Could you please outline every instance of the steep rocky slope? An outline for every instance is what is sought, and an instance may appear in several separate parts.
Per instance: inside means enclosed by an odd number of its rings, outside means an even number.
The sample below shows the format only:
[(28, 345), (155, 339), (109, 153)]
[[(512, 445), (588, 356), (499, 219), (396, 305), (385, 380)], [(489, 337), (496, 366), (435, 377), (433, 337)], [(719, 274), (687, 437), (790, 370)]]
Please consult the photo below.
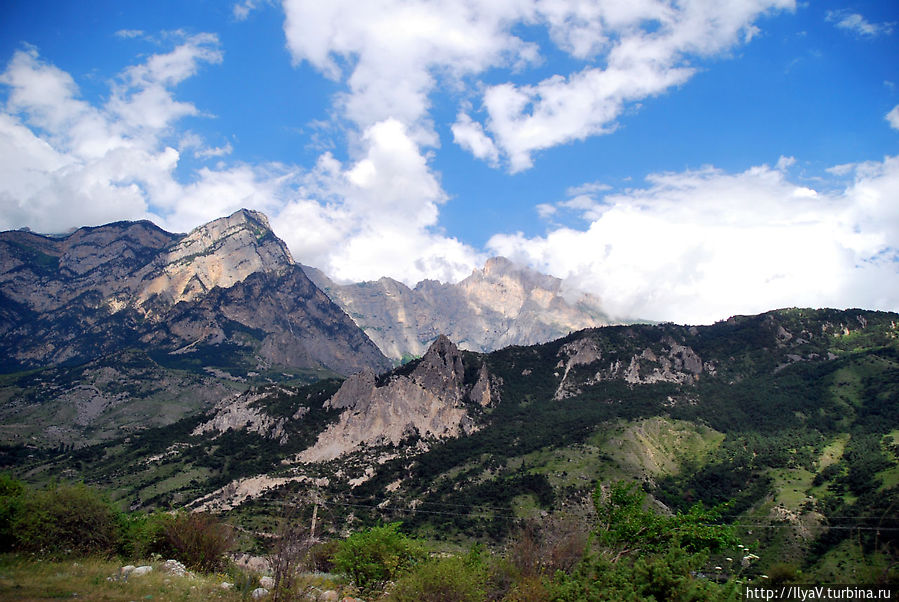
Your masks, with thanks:
[(384, 369), (388, 364), (374, 345), (306, 276), (294, 262), (285, 244), (272, 233), (264, 214), (243, 210), (201, 226), (186, 235), (167, 234), (149, 222), (122, 222), (94, 228), (83, 228), (58, 239), (19, 231), (0, 233), (0, 348), (6, 371), (65, 363), (80, 363), (129, 347), (153, 348), (180, 355), (198, 354), (211, 347), (245, 356), (245, 361), (259, 369), (279, 365), (349, 374), (364, 368)]
[(167, 233), (148, 222), (124, 222), (77, 230), (65, 236), (51, 237), (20, 231), (0, 232), (0, 375), (0, 442), (51, 445), (83, 445), (150, 427), (169, 424), (210, 405), (232, 390), (242, 390), (255, 383), (287, 380), (306, 382), (329, 375), (388, 369), (390, 362), (344, 312), (308, 279), (261, 213), (243, 210), (209, 223), (185, 235)]
[(567, 294), (561, 280), (518, 265), (502, 257), (496, 257), (487, 261), (484, 268), (474, 270), (470, 276), (455, 285), (425, 279), (413, 288), (387, 277), (373, 282), (339, 285), (315, 268), (304, 267), (308, 275), (363, 328), (386, 356), (396, 359), (421, 356), (438, 334), (445, 334), (463, 349), (487, 352), (510, 345), (528, 345), (546, 342), (577, 330), (609, 324), (609, 318), (602, 312), (600, 299), (583, 293)]
[(333, 459), (357, 450), (366, 445), (397, 445), (408, 439), (439, 439), (467, 435), (478, 429), (471, 412), (490, 405), (498, 397), (494, 390), (496, 385), (483, 365), (475, 378), (466, 379), (466, 368), (458, 348), (442, 334), (409, 372), (394, 373), (379, 384), (373, 372), (365, 371), (348, 378), (334, 396), (325, 403), (325, 407), (342, 411), (339, 420), (321, 433), (314, 445), (297, 457), (301, 462), (319, 462)]

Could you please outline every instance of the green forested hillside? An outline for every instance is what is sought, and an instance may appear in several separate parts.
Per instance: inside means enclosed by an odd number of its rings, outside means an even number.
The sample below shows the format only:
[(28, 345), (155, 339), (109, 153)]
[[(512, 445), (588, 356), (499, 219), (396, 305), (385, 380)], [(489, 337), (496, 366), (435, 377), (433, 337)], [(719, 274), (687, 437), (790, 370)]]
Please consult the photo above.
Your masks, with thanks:
[[(248, 529), (269, 530), (285, 487), (315, 488), (328, 512), (328, 524), (335, 533), (398, 520), (406, 531), (453, 546), (477, 541), (497, 547), (533, 520), (551, 525), (556, 520), (594, 521), (591, 492), (617, 482), (634, 482), (647, 496), (649, 507), (659, 514), (687, 513), (696, 502), (720, 509), (716, 523), (732, 525), (739, 540), (760, 557), (746, 574), (810, 575), (843, 583), (895, 573), (899, 521), (899, 315), (881, 312), (791, 309), (731, 319), (711, 326), (643, 325), (609, 327), (578, 332), (548, 344), (463, 355), (466, 382), (473, 382), (485, 365), (499, 398), (488, 407), (471, 407), (477, 429), (466, 436), (440, 440), (422, 439), (413, 433), (400, 446), (373, 446), (322, 464), (298, 464), (293, 456), (313, 443), (318, 433), (337, 419), (339, 411), (321, 407), (340, 382), (326, 381), (300, 388), (280, 387), (254, 402), (266, 416), (285, 421), (280, 438), (238, 427), (219, 435), (190, 435), (205, 418), (193, 417), (166, 428), (149, 430), (118, 441), (59, 454), (46, 450), (6, 449), (26, 479), (81, 478), (111, 489), (124, 507), (154, 508), (203, 503), (202, 496), (243, 478), (266, 474), (272, 490), (248, 497), (228, 514)], [(414, 361), (391, 374), (408, 374)]]

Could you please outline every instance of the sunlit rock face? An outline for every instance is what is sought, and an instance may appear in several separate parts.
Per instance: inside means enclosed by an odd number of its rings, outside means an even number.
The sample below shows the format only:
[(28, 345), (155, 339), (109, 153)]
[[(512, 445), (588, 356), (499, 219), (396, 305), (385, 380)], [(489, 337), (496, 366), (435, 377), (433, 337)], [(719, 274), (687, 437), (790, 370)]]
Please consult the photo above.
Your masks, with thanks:
[(321, 433), (315, 445), (301, 453), (298, 458), (302, 462), (327, 461), (371, 445), (395, 445), (412, 437), (426, 440), (441, 439), (471, 433), (477, 428), (472, 417), (472, 409), (496, 403), (499, 399), (498, 388), (483, 363), (474, 382), (465, 382), (465, 368), (461, 352), (446, 336), (440, 335), (408, 374), (393, 372), (382, 382), (370, 371), (361, 372), (347, 379), (338, 391), (326, 403), (326, 407), (342, 410), (339, 420)]
[(165, 232), (149, 222), (121, 222), (93, 228), (82, 228), (64, 236), (53, 237), (18, 231), (0, 233), (0, 346), (11, 369), (86, 361), (127, 347), (148, 347), (173, 353), (191, 353), (204, 346), (231, 346), (264, 367), (275, 364), (303, 368), (325, 369), (346, 375), (365, 368), (388, 369), (389, 362), (347, 315), (312, 283), (291, 256), (285, 244), (272, 231), (264, 214), (242, 210), (197, 228), (185, 235)]
[(308, 275), (363, 328), (385, 355), (396, 360), (422, 355), (439, 334), (444, 333), (462, 349), (487, 352), (510, 345), (529, 345), (550, 341), (577, 330), (609, 324), (609, 319), (601, 309), (601, 302), (597, 297), (580, 293), (572, 295), (565, 291), (561, 280), (518, 265), (502, 257), (487, 260), (484, 268), (474, 270), (470, 276), (455, 285), (429, 280), (422, 281), (413, 288), (390, 278), (345, 285), (336, 284), (315, 268), (304, 267)]

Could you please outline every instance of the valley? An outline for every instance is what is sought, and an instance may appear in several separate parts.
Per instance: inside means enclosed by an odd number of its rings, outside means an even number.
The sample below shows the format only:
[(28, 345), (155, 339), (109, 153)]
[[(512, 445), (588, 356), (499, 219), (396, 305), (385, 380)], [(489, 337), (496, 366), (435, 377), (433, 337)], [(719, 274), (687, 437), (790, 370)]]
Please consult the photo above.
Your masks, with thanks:
[[(448, 553), (483, 545), (495, 555), (509, 554), (531, 528), (543, 536), (616, 532), (595, 527), (616, 492), (644, 496), (638, 520), (669, 520), (731, 530), (740, 550), (710, 547), (700, 572), (719, 565), (720, 581), (778, 578), (835, 583), (895, 583), (899, 549), (899, 314), (880, 311), (789, 308), (698, 326), (638, 323), (610, 325), (597, 298), (568, 303), (559, 282), (496, 259), (457, 285), (430, 283), (411, 288), (393, 281), (340, 286), (293, 260), (259, 213), (241, 212), (183, 235), (167, 234), (144, 223), (123, 223), (52, 238), (16, 232), (0, 233), (0, 343), (6, 359), (0, 379), (0, 460), (6, 472), (34, 486), (78, 480), (104, 491), (119, 510), (137, 514), (176, 510), (216, 513), (239, 529), (241, 553), (265, 555), (287, 501), (314, 496), (322, 537), (337, 541), (385, 524), (401, 523), (403, 532)], [(599, 570), (578, 555), (563, 572), (574, 580), (578, 570)], [(755, 556), (745, 567), (726, 564), (743, 550)]]

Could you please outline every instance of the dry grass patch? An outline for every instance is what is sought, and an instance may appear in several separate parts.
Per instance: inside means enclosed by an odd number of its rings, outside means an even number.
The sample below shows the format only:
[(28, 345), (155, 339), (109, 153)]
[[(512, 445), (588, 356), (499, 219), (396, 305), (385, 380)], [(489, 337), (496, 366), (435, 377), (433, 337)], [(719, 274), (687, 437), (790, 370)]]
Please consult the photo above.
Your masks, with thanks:
[(226, 590), (221, 587), (222, 581), (234, 581), (223, 575), (198, 575), (191, 577), (178, 577), (162, 573), (160, 563), (152, 563), (154, 570), (148, 575), (133, 577), (126, 580), (117, 579), (122, 564), (118, 561), (95, 559), (84, 559), (61, 561), (50, 561), (31, 559), (18, 555), (0, 555), (0, 600), (30, 601), (60, 599), (75, 599), (112, 602), (142, 600), (181, 601), (200, 601), (209, 600), (238, 601), (244, 599), (244, 594), (233, 590)]

